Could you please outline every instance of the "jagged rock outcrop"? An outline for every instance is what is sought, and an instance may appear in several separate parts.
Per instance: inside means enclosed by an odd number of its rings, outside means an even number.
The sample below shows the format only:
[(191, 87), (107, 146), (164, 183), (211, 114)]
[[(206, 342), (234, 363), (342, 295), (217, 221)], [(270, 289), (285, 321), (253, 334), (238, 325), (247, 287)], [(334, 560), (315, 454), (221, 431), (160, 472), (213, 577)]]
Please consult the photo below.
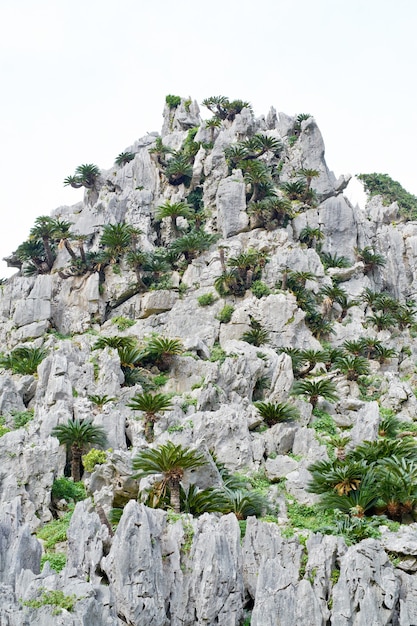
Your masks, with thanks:
[[(165, 105), (162, 133), (147, 134), (127, 148), (128, 162), (100, 172), (94, 185), (87, 186), (83, 202), (54, 210), (53, 217), (71, 222), (69, 238), (55, 243), (53, 268), (23, 265), (23, 269), (0, 287), (0, 334), (3, 355), (0, 376), (0, 625), (9, 626), (63, 624), (97, 626), (240, 626), (250, 619), (251, 626), (359, 626), (363, 624), (410, 626), (417, 623), (417, 545), (415, 524), (404, 514), (399, 531), (388, 528), (384, 517), (379, 539), (369, 537), (348, 546), (342, 537), (297, 528), (292, 507), (304, 507), (307, 518), (321, 497), (309, 490), (311, 464), (346, 455), (364, 441), (378, 441), (392, 411), (410, 435), (414, 433), (417, 346), (411, 300), (417, 292), (417, 224), (403, 218), (396, 203), (387, 206), (376, 196), (364, 208), (355, 207), (342, 195), (350, 177), (336, 178), (326, 165), (323, 140), (313, 117), (296, 118), (274, 111), (256, 119), (248, 105), (223, 113), (213, 125), (203, 123), (195, 100)], [(164, 473), (138, 479), (131, 466), (138, 453), (169, 443), (199, 451), (208, 463), (183, 477), (182, 490), (216, 488), (226, 494), (229, 475), (239, 471), (240, 490), (259, 481), (268, 522), (240, 512), (236, 497), (234, 513), (176, 514), (144, 505), (168, 497)], [(45, 549), (32, 533), (68, 512), (68, 500), (52, 498), (53, 481), (69, 473), (69, 453), (50, 432), (71, 420), (90, 420), (107, 434), (105, 461), (83, 473), (88, 498), (76, 504), (61, 552), (66, 552), (66, 566), (59, 572), (40, 562)], [(152, 416), (152, 438), (144, 428), (145, 414), (128, 406), (147, 390), (168, 395), (169, 407)], [(365, 373), (357, 376), (349, 361), (332, 360), (328, 352), (345, 349), (364, 336), (367, 342)], [(122, 224), (130, 227), (130, 253), (106, 249), (101, 238), (108, 227)], [(334, 385), (334, 397), (293, 396), (295, 382), (324, 379)], [(411, 314), (392, 322), (373, 317), (372, 292), (385, 292), (387, 306)], [(23, 374), (12, 358), (16, 349), (45, 350), (40, 363)], [(300, 417), (268, 422), (261, 414), (258, 402), (294, 408)], [(146, 350), (152, 340), (163, 337), (177, 340), (182, 349), (157, 357)], [(72, 611), (48, 602), (48, 592), (75, 596)], [(184, 214), (156, 218), (158, 207), (183, 203)], [(384, 255), (374, 267), (364, 259), (363, 249)], [(113, 531), (110, 524), (112, 509), (119, 509), (120, 521)], [(170, 177), (168, 166), (177, 160), (178, 169)], [(289, 192), (285, 184), (301, 183)], [(257, 148), (256, 137), (268, 147)]]

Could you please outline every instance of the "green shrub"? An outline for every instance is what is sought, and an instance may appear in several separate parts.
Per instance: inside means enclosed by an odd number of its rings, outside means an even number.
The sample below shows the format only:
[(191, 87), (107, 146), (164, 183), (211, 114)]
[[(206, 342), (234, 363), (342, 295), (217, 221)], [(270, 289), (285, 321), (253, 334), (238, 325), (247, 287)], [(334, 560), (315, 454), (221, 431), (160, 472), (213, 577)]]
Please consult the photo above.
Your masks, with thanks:
[(319, 409), (315, 408), (313, 412), (315, 418), (312, 424), (312, 428), (318, 433), (326, 435), (337, 435), (337, 429), (334, 420), (331, 415)]
[(251, 287), (251, 290), (254, 296), (259, 299), (265, 296), (266, 296), (270, 295), (271, 291), (269, 287), (262, 281), (260, 280), (256, 280), (258, 281), (254, 281)]
[(67, 540), (67, 532), (73, 512), (74, 511), (68, 511), (62, 518), (49, 522), (37, 531), (36, 536), (43, 540), (43, 544), (46, 550), (54, 548), (56, 544)]
[(10, 429), (7, 427), (3, 425), (0, 425), (0, 437), (1, 437), (7, 433), (10, 432)]
[(51, 496), (55, 500), (59, 500), (64, 499), (68, 502), (74, 501), (75, 502), (84, 500), (86, 497), (86, 493), (84, 484), (82, 482), (76, 483), (69, 479), (70, 478), (62, 477), (55, 480), (52, 486)]
[(182, 97), (169, 94), (170, 95), (167, 95), (165, 99), (166, 103), (170, 109), (173, 109), (177, 107), (181, 104), (181, 98)]
[(234, 311), (235, 310), (233, 306), (229, 304), (226, 304), (221, 310), (216, 317), (222, 323), (229, 323), (231, 319), (232, 315)]
[(161, 373), (154, 376), (151, 381), (153, 386), (152, 388), (157, 388), (161, 387), (165, 385), (169, 379), (169, 375), (162, 373)]
[(216, 299), (213, 293), (209, 292), (209, 293), (201, 295), (201, 296), (197, 298), (198, 303), (200, 307), (208, 306), (212, 304), (216, 301)]
[(400, 183), (390, 178), (387, 174), (372, 173), (370, 174), (360, 174), (356, 177), (363, 182), (366, 193), (371, 197), (377, 195), (381, 195), (383, 199), (383, 203), (387, 205), (396, 201), (399, 205), (401, 214), (407, 218), (413, 220), (417, 218), (417, 197), (405, 190)]
[(216, 343), (217, 344), (214, 344), (210, 354), (210, 361), (213, 362), (219, 361), (217, 362), (223, 363), (227, 357), (227, 353), (221, 348), (220, 344)]
[(93, 471), (96, 465), (100, 465), (105, 463), (107, 459), (107, 454), (105, 451), (93, 448), (92, 448), (88, 453), (82, 456), (82, 462), (85, 470), (90, 473)]
[(123, 316), (117, 316), (111, 319), (112, 323), (117, 327), (119, 331), (123, 331), (132, 326), (135, 324), (135, 321), (129, 318), (127, 318)]
[(28, 600), (23, 602), (23, 605), (32, 608), (39, 608), (48, 605), (55, 607), (59, 610), (53, 610), (53, 615), (57, 615), (60, 613), (60, 609), (64, 609), (70, 612), (72, 611), (75, 605), (81, 598), (77, 598), (75, 595), (67, 596), (60, 590), (50, 590), (52, 591), (43, 590), (41, 595), (38, 599)]
[(333, 523), (334, 517), (333, 512), (324, 511), (318, 506), (307, 506), (292, 500), (287, 500), (287, 510), (288, 518), (293, 528), (305, 529), (317, 532), (324, 527), (327, 527)]
[(13, 424), (15, 429), (21, 428), (25, 426), (28, 422), (32, 420), (34, 415), (34, 411), (33, 409), (29, 409), (29, 410), (21, 412), (16, 412), (12, 413), (13, 417)]
[(47, 561), (49, 563), (52, 569), (59, 573), (65, 567), (66, 563), (66, 554), (61, 552), (53, 552), (47, 551), (41, 558), (41, 569)]

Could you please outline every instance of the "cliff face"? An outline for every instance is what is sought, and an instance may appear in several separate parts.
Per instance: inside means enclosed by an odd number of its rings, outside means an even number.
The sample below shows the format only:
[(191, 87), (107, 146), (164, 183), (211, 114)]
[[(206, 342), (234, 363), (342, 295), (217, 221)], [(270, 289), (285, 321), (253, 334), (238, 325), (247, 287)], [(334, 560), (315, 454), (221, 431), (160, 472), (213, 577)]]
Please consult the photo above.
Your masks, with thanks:
[[(315, 505), (319, 497), (307, 490), (310, 463), (328, 459), (327, 439), (315, 435), (312, 403), (293, 398), (300, 419), (266, 427), (253, 401), (287, 402), (298, 371), (285, 348), (323, 350), (367, 336), (391, 350), (391, 357), (369, 360), (366, 386), (336, 367), (312, 366), (310, 371), (335, 383), (338, 401), (319, 400), (318, 407), (332, 418), (335, 432), (348, 432), (350, 449), (365, 441), (377, 441), (384, 408), (412, 426), (416, 411), (414, 363), (417, 350), (412, 323), (380, 324), (369, 319), (373, 311), (362, 294), (384, 292), (404, 308), (417, 291), (417, 223), (402, 220), (396, 203), (386, 207), (377, 196), (363, 210), (352, 206), (342, 194), (349, 178), (336, 179), (326, 166), (322, 136), (313, 118), (297, 119), (272, 111), (256, 120), (248, 107), (210, 127), (201, 121), (198, 103), (182, 100), (178, 106), (165, 108), (162, 135), (146, 135), (127, 148), (128, 162), (100, 173), (80, 204), (55, 210), (52, 218), (71, 223), (72, 245), (57, 242), (52, 270), (25, 275), (25, 268), (0, 288), (0, 335), (4, 354), (21, 347), (44, 349), (46, 355), (34, 374), (19, 374), (6, 367), (0, 372), (0, 410), (6, 431), (0, 438), (0, 625), (9, 626), (63, 624), (154, 626), (231, 625), (405, 625), (417, 624), (416, 525), (411, 523), (348, 546), (342, 537), (294, 529), (285, 502)], [(200, 489), (222, 486), (221, 466), (248, 476), (262, 472), (271, 483), (267, 489), (272, 522), (249, 516), (243, 539), (236, 514), (178, 515), (144, 506), (146, 481), (132, 478), (132, 460), (139, 451), (170, 442), (203, 452), (207, 465), (184, 476), (182, 486)], [(65, 449), (50, 432), (59, 424), (90, 418), (106, 431), (109, 449), (105, 462), (83, 476), (89, 497), (76, 505), (68, 531), (65, 568), (58, 573), (40, 563), (42, 546), (33, 534), (63, 511), (51, 499), (52, 486), (68, 467)], [(138, 229), (133, 242), (135, 253), (171, 252), (169, 269), (115, 253), (103, 257), (103, 234), (108, 226), (122, 223)], [(142, 416), (127, 406), (156, 374), (163, 385), (157, 391), (172, 395), (170, 408), (154, 424), (154, 442), (146, 441)], [(183, 350), (164, 367), (144, 361), (143, 350), (154, 335), (181, 340)], [(124, 363), (120, 351), (110, 345), (95, 349), (98, 337), (132, 337), (142, 351), (142, 357)], [(48, 590), (61, 591), (78, 599), (71, 611), (29, 604)], [(187, 201), (193, 213), (157, 219), (159, 206)], [(316, 307), (316, 317), (303, 306), (293, 278), (302, 280)], [(102, 520), (115, 506), (124, 509), (114, 535)], [(178, 155), (188, 159), (185, 177), (167, 170)], [(274, 148), (263, 149), (244, 142), (260, 136), (275, 140)], [(341, 286), (350, 306), (327, 295), (333, 286)], [(267, 332), (262, 344), (241, 339), (256, 329)], [(181, 249), (174, 243), (191, 233), (201, 242)], [(383, 254), (384, 262), (371, 267), (364, 251)], [(33, 410), (33, 418), (20, 428), (15, 416)], [(329, 258), (346, 257), (348, 267), (332, 267)], [(238, 160), (232, 149), (244, 145), (247, 153)], [(252, 161), (270, 177), (258, 180)], [(301, 178), (303, 185), (296, 193), (287, 186)], [(236, 261), (243, 252), (252, 256), (254, 263)], [(272, 209), (266, 201), (273, 196), (283, 201)], [(145, 377), (127, 384), (132, 371)], [(230, 321), (225, 319), (225, 304), (230, 305)]]

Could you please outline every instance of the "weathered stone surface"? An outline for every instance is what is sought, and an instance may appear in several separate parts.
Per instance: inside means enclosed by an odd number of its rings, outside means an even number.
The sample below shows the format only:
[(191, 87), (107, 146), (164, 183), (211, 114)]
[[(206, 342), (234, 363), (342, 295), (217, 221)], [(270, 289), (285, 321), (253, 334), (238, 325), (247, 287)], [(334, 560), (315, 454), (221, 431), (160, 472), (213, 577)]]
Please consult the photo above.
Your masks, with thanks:
[(46, 275), (42, 276), (38, 276), (30, 292), (24, 300), (18, 300), (13, 317), (14, 323), (19, 327), (50, 319), (51, 313), (51, 305), (52, 287), (51, 276)]
[(360, 626), (370, 625), (379, 626), (392, 624), (395, 616), (395, 608), (399, 597), (400, 587), (399, 581), (395, 575), (394, 569), (387, 556), (380, 548), (380, 544), (376, 540), (368, 539), (357, 545), (350, 547), (340, 561), (340, 577), (333, 590), (333, 605), (331, 621), (332, 626)]
[[(146, 623), (164, 626), (173, 625), (214, 624), (218, 617), (222, 623), (237, 626), (242, 616), (243, 586), (241, 575), (239, 528), (233, 515), (215, 521), (212, 517), (204, 516), (197, 521), (184, 519), (167, 526), (166, 513), (159, 511), (150, 512), (143, 506), (132, 501), (126, 507), (116, 533), (108, 556), (101, 561), (108, 575), (118, 613), (134, 626)], [(190, 559), (193, 559), (193, 569), (189, 569)], [(184, 572), (180, 564), (185, 566)]]
[(11, 414), (12, 412), (25, 411), (25, 406), (22, 397), (17, 388), (17, 377), (13, 377), (8, 374), (4, 374), (0, 376), (0, 414)]
[(249, 220), (246, 211), (245, 186), (241, 170), (237, 170), (229, 177), (222, 180), (218, 188), (216, 199), (219, 226), (225, 239), (245, 230), (247, 228)]
[(0, 509), (0, 542), (1, 548), (0, 571), (0, 583), (13, 584), (16, 576), (18, 576), (22, 569), (30, 569), (35, 573), (39, 573), (41, 552), (41, 546), (37, 540), (32, 536), (30, 528), (24, 521), (20, 498), (18, 497), (3, 505)]
[(364, 441), (376, 441), (378, 434), (378, 428), (380, 419), (379, 414), (379, 407), (377, 402), (372, 402), (370, 403), (366, 403), (356, 414), (356, 420), (354, 425), (350, 432), (350, 437), (349, 448), (353, 448)]
[[(290, 398), (301, 412), (295, 423), (278, 424), (265, 430), (254, 401), (281, 402), (289, 400), (294, 379), (291, 359), (278, 351), (282, 347), (322, 350), (325, 340), (332, 347), (342, 347), (345, 341), (372, 336), (399, 354), (385, 363), (370, 359), (369, 394), (379, 393), (379, 406), (392, 409), (405, 423), (414, 421), (417, 409), (415, 365), (417, 346), (412, 330), (399, 324), (378, 333), (368, 318), (376, 312), (362, 297), (364, 290), (383, 291), (405, 304), (417, 294), (417, 222), (403, 221), (396, 203), (386, 208), (380, 198), (371, 199), (366, 208), (354, 207), (341, 194), (349, 177), (336, 179), (325, 163), (323, 138), (311, 116), (295, 129), (296, 118), (272, 111), (255, 119), (249, 108), (212, 130), (201, 123), (197, 103), (183, 98), (179, 106), (164, 111), (163, 145), (181, 151), (190, 128), (201, 124), (194, 141), (203, 143), (190, 161), (192, 176), (190, 186), (169, 184), (163, 170), (172, 155), (148, 153), (156, 144), (157, 132), (142, 137), (126, 149), (135, 155), (129, 163), (101, 171), (95, 189), (86, 190), (83, 201), (71, 207), (59, 207), (52, 216), (72, 221), (71, 232), (85, 235), (84, 250), (87, 254), (102, 251), (100, 240), (105, 225), (123, 223), (141, 229), (135, 244), (138, 251), (148, 252), (170, 246), (175, 237), (167, 219), (157, 226), (154, 210), (164, 202), (189, 202), (204, 209), (204, 232), (219, 234), (224, 238), (190, 262), (182, 255), (172, 261), (171, 290), (138, 292), (135, 273), (126, 256), (74, 277), (65, 267), (71, 258), (62, 241), (56, 247), (56, 260), (51, 274), (28, 277), (18, 274), (0, 288), (0, 340), (4, 354), (21, 344), (47, 348), (48, 354), (34, 375), (22, 376), (5, 370), (0, 373), (0, 416), (10, 431), (0, 437), (0, 547), (0, 624), (7, 626), (80, 626), (148, 626), (241, 626), (246, 609), (253, 603), (252, 625), (350, 626), (369, 625), (409, 626), (417, 623), (416, 544), (414, 524), (395, 532), (385, 529), (380, 542), (366, 540), (348, 549), (341, 538), (301, 532), (305, 539), (287, 538), (292, 512), (285, 498), (312, 505), (319, 497), (307, 491), (310, 462), (328, 457), (309, 426), (314, 419), (310, 403)], [(222, 478), (208, 450), (231, 471), (266, 473), (272, 480), (286, 479), (285, 497), (280, 484), (270, 486), (267, 497), (278, 524), (249, 519), (243, 546), (235, 515), (174, 516), (137, 504), (139, 482), (132, 477), (132, 458), (137, 451), (169, 441), (203, 451), (209, 463), (183, 477), (183, 487), (222, 487)], [(50, 435), (53, 427), (75, 418), (103, 426), (108, 436), (107, 462), (82, 476), (98, 510), (127, 505), (113, 539), (89, 500), (77, 505), (68, 534), (67, 566), (58, 575), (47, 564), (39, 574), (39, 545), (29, 533), (51, 519), (51, 490), (54, 479), (63, 475), (67, 463), (65, 447)], [(276, 172), (276, 186), (295, 177), (300, 168), (316, 168), (320, 175), (311, 181), (319, 202), (312, 208), (294, 200), (294, 215), (284, 227), (254, 228), (247, 215), (247, 187), (241, 169), (229, 174), (224, 148), (250, 138), (257, 131), (282, 141), (281, 166), (270, 151), (260, 157)], [(152, 334), (181, 339), (188, 354), (173, 358), (165, 385), (150, 392), (173, 393), (171, 410), (157, 416), (154, 443), (145, 442), (142, 415), (126, 406), (147, 384), (126, 385), (117, 349), (92, 350), (97, 334), (130, 336), (140, 348)], [(380, 420), (378, 404), (361, 399), (364, 388), (322, 363), (314, 372), (336, 381), (339, 403), (320, 400), (319, 408), (332, 415), (339, 434), (350, 427), (351, 447), (377, 438)], [(220, 297), (213, 286), (229, 261), (252, 248), (266, 254), (261, 278), (272, 293), (256, 299), (248, 276), (245, 293)], [(333, 331), (325, 336), (312, 318), (312, 308), (325, 315), (320, 298), (321, 289), (339, 283), (356, 303), (341, 320), (341, 304), (334, 303), (328, 314)], [(81, 597), (73, 611), (53, 615), (53, 607), (25, 608), (19, 601), (38, 598), (45, 588)], [(305, 286), (312, 301), (308, 307), (288, 287), (288, 271), (312, 273)], [(268, 331), (268, 342), (258, 347), (241, 340), (253, 317)], [(386, 257), (384, 265), (369, 272), (354, 250), (367, 246)], [(319, 228), (324, 235), (320, 250), (298, 241), (304, 227)], [(350, 259), (351, 268), (324, 268), (322, 251)], [(34, 418), (24, 427), (15, 430), (13, 413), (34, 408)], [(116, 316), (127, 316), (136, 324), (120, 332), (113, 323)], [(235, 308), (229, 323), (220, 322), (218, 314), (227, 303)], [(198, 296), (212, 292), (217, 300), (210, 306), (198, 307)], [(141, 357), (137, 365), (151, 378), (159, 371)], [(100, 409), (89, 397), (95, 394), (115, 398)], [(139, 498), (145, 500), (145, 489), (161, 476), (141, 480)], [(180, 217), (177, 225), (185, 231), (195, 226)], [(386, 557), (389, 552), (399, 556), (396, 569)], [(157, 279), (144, 269), (145, 282)], [(82, 254), (77, 242), (71, 242), (77, 255)], [(299, 461), (285, 455), (292, 451)]]
[(291, 472), (295, 470), (298, 466), (298, 462), (290, 457), (282, 455), (278, 455), (277, 457), (273, 458), (268, 458), (265, 463), (265, 473), (269, 480), (273, 482), (287, 476)]
[(175, 291), (161, 290), (145, 293), (140, 301), (140, 311), (139, 318), (146, 318), (151, 315), (160, 313), (171, 310), (178, 299), (178, 295)]

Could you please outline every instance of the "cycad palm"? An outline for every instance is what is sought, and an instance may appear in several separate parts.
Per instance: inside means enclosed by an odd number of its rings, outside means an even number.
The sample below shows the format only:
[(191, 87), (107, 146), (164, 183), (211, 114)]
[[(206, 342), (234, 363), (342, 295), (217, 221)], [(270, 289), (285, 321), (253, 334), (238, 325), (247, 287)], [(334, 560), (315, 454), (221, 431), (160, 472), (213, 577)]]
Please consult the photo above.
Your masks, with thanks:
[(190, 485), (186, 491), (181, 488), (180, 490), (181, 504), (181, 510), (185, 513), (189, 513), (195, 516), (205, 513), (220, 512), (224, 512), (227, 507), (228, 503), (227, 499), (223, 491), (219, 489), (210, 488), (202, 490), (198, 489), (195, 485)]
[(190, 232), (175, 240), (170, 246), (170, 250), (178, 254), (183, 254), (187, 262), (191, 262), (196, 257), (198, 253), (208, 250), (218, 239), (217, 235), (209, 233), (200, 230), (190, 231)]
[(355, 253), (358, 259), (364, 263), (364, 273), (367, 274), (371, 272), (378, 267), (382, 267), (386, 264), (386, 260), (384, 256), (379, 253), (374, 253), (373, 249), (369, 245), (364, 248), (355, 248)]
[(151, 361), (162, 371), (166, 371), (170, 366), (173, 357), (182, 354), (183, 350), (183, 345), (180, 339), (175, 339), (159, 336), (154, 336), (147, 340), (144, 350), (144, 357)]
[(193, 170), (192, 165), (191, 165), (187, 156), (182, 154), (175, 154), (167, 163), (165, 173), (169, 183), (176, 186), (183, 184), (187, 187), (190, 183), (192, 178)]
[(347, 258), (343, 256), (338, 256), (336, 253), (332, 255), (331, 253), (325, 252), (320, 252), (320, 258), (323, 265), (324, 269), (333, 268), (345, 268), (350, 267), (351, 264)]
[(417, 461), (396, 457), (382, 460), (377, 469), (378, 479), (378, 492), (388, 515), (390, 518), (401, 521), (402, 517), (411, 513), (417, 503)]
[(107, 347), (113, 348), (118, 350), (124, 348), (134, 347), (136, 345), (136, 341), (133, 337), (123, 336), (113, 336), (105, 337), (103, 336), (98, 338), (95, 342), (92, 347), (93, 350), (98, 349), (103, 349)]
[(170, 493), (170, 504), (175, 513), (180, 513), (180, 484), (186, 470), (193, 470), (206, 464), (206, 460), (202, 454), (196, 451), (169, 442), (154, 449), (147, 449), (140, 452), (133, 458), (133, 468), (137, 473), (134, 478), (141, 478), (147, 476), (158, 474), (162, 474), (161, 494), (165, 487), (168, 486)]
[(281, 141), (278, 139), (269, 135), (262, 133), (257, 133), (246, 142), (246, 144), (250, 149), (254, 151), (257, 158), (268, 152), (273, 152), (277, 156), (280, 151), (281, 151), (283, 146)]
[(114, 224), (108, 224), (104, 227), (100, 242), (100, 243), (105, 249), (112, 262), (118, 261), (129, 249), (131, 249), (141, 231), (126, 223), (118, 223)]
[(172, 230), (175, 236), (177, 236), (179, 232), (177, 224), (177, 218), (182, 217), (186, 219), (190, 219), (194, 213), (191, 206), (185, 201), (172, 203), (168, 201), (163, 204), (157, 207), (155, 213), (155, 217), (158, 221), (166, 218), (170, 219)]
[(158, 415), (172, 408), (171, 398), (165, 394), (159, 393), (154, 394), (147, 392), (142, 392), (144, 393), (136, 394), (126, 406), (136, 411), (142, 411), (144, 414), (144, 428), (146, 441), (150, 443), (154, 441), (154, 424), (158, 419)]
[(314, 463), (308, 467), (311, 474), (311, 480), (308, 486), (308, 490), (313, 493), (322, 494), (329, 492), (335, 492), (339, 495), (344, 495), (348, 494), (353, 490), (357, 490), (363, 478), (369, 469), (369, 467), (364, 461), (358, 462), (342, 462), (338, 460), (322, 460)]
[(348, 356), (337, 358), (334, 364), (335, 368), (339, 369), (346, 377), (349, 381), (356, 381), (359, 377), (364, 375), (368, 375), (370, 370), (368, 360), (364, 357), (360, 356), (348, 355)]
[(360, 444), (353, 450), (348, 453), (347, 458), (350, 461), (365, 461), (370, 464), (375, 463), (387, 458), (395, 456), (412, 460), (417, 460), (417, 444), (413, 441), (407, 441), (403, 439), (395, 439), (381, 438), (376, 441), (365, 441)]
[(279, 403), (263, 402), (256, 402), (255, 406), (259, 412), (265, 423), (269, 426), (284, 422), (292, 421), (299, 418), (299, 412), (296, 407), (286, 402)]
[(303, 199), (307, 189), (306, 184), (300, 180), (295, 181), (289, 181), (281, 184), (281, 188), (290, 200), (301, 200)]
[(71, 450), (72, 459), (71, 460), (71, 472), (74, 482), (79, 482), (81, 478), (81, 457), (86, 448), (90, 445), (94, 445), (100, 447), (105, 447), (107, 440), (105, 431), (102, 427), (93, 425), (90, 419), (82, 421), (69, 419), (66, 424), (61, 424), (54, 427), (51, 432), (51, 435), (59, 439), (60, 444), (67, 445)]
[(58, 230), (56, 220), (47, 216), (40, 216), (35, 221), (35, 223), (30, 232), (30, 236), (34, 239), (41, 239), (43, 243), (46, 259), (49, 269), (52, 268), (55, 258), (54, 254), (51, 247), (51, 243), (56, 239), (57, 231)]
[(325, 363), (327, 356), (326, 351), (322, 350), (307, 349), (300, 351), (300, 355), (304, 362), (308, 364), (306, 369), (299, 373), (303, 376), (303, 377), (307, 375), (320, 363)]
[(326, 379), (319, 379), (317, 380), (308, 380), (296, 381), (293, 386), (292, 391), (292, 395), (302, 395), (307, 397), (309, 402), (314, 408), (317, 404), (319, 397), (323, 397), (326, 400), (331, 402), (339, 400), (335, 383), (333, 381)]
[(346, 493), (339, 493), (336, 491), (329, 491), (323, 494), (321, 500), (321, 506), (326, 509), (330, 508), (339, 510), (354, 517), (362, 517), (373, 509), (377, 505), (379, 497), (376, 485), (376, 476), (374, 471), (371, 467), (365, 474), (356, 489), (352, 489)]
[(6, 356), (0, 355), (0, 366), (11, 370), (15, 373), (24, 375), (35, 374), (39, 365), (48, 353), (46, 349), (39, 347), (22, 346), (16, 348), (7, 355)]
[(236, 516), (238, 520), (243, 520), (250, 516), (261, 517), (268, 508), (267, 498), (258, 492), (246, 490), (234, 490), (226, 488), (222, 490), (226, 499), (226, 503), (223, 512), (226, 513), (233, 512)]
[(324, 239), (324, 235), (319, 227), (312, 227), (308, 225), (301, 230), (299, 237), (300, 242), (305, 244), (309, 247), (316, 247), (318, 242)]
[(131, 161), (135, 158), (135, 154), (131, 152), (122, 152), (117, 156), (115, 160), (115, 164), (121, 167), (125, 165)]
[(261, 194), (261, 189), (262, 185), (268, 186), (271, 182), (271, 177), (268, 169), (266, 165), (259, 161), (247, 161), (244, 170), (244, 179), (246, 183), (251, 185), (252, 191), (249, 202), (255, 202)]

